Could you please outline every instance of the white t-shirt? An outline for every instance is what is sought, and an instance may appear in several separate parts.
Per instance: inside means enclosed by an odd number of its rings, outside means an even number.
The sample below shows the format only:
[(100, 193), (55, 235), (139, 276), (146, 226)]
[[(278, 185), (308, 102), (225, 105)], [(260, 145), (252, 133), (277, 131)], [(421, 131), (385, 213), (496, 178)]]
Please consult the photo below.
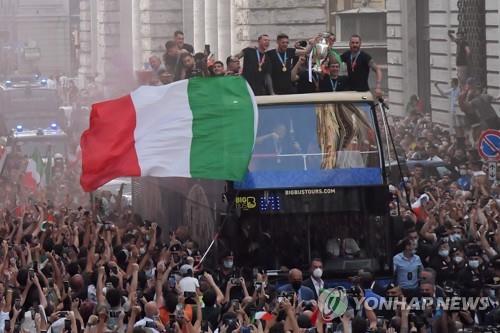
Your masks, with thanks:
[[(9, 320), (9, 312), (0, 312), (0, 332), (3, 333), (5, 329), (5, 320)], [(11, 330), (14, 330), (12, 329), (13, 327), (11, 323), (11, 325)]]
[(184, 277), (179, 281), (179, 285), (182, 292), (196, 292), (197, 288), (199, 288), (199, 282), (196, 278), (192, 277)]

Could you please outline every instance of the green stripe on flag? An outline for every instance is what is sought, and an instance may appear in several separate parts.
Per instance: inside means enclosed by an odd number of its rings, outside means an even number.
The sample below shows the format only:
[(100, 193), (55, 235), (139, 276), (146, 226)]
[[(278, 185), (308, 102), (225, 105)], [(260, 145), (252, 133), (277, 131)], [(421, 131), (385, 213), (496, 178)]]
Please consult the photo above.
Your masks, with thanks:
[(188, 95), (189, 103), (193, 116), (192, 130), (193, 134), (190, 156), (190, 172), (192, 177), (227, 180), (241, 180), (247, 170), (254, 143), (254, 115), (253, 102), (246, 82), (243, 78), (235, 76), (214, 78), (195, 78), (190, 80), (188, 84)]

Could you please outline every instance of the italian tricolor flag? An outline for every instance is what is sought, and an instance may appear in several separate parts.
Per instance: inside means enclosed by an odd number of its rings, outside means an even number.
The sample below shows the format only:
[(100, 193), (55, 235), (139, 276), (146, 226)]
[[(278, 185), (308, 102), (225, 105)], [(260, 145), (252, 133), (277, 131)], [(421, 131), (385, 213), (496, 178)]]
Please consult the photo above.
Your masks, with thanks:
[(143, 86), (127, 96), (117, 99), (92, 105), (89, 129), (84, 132), (81, 139), (82, 165), (81, 185), (85, 191), (92, 191), (113, 179), (126, 176), (185, 177), (227, 180), (241, 180), (246, 172), (251, 157), (257, 129), (258, 114), (254, 96), (250, 87), (242, 77), (229, 76), (217, 78), (196, 78), (177, 82), (162, 86)]

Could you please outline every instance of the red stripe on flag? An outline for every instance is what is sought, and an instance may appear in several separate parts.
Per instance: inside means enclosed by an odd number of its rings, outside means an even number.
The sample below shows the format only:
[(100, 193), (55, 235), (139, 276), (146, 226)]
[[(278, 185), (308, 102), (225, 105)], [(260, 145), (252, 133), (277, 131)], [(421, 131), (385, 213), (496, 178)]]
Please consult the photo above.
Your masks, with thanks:
[(93, 105), (90, 117), (90, 126), (82, 135), (80, 144), (82, 155), (82, 173), (80, 181), (82, 187), (85, 191), (89, 192), (94, 190), (111, 180), (119, 177), (132, 176), (140, 176), (140, 168), (135, 147), (134, 131), (136, 127), (136, 115), (133, 103), (130, 95), (117, 99), (98, 103)]

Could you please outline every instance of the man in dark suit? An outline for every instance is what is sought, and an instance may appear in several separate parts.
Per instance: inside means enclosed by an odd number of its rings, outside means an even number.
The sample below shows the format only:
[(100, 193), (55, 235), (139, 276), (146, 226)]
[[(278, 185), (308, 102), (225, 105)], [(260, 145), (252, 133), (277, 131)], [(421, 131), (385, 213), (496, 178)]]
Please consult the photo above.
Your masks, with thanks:
[(314, 299), (314, 292), (309, 288), (303, 285), (303, 276), (302, 272), (298, 269), (291, 269), (289, 273), (289, 284), (284, 285), (277, 290), (280, 292), (294, 292), (296, 296), (297, 304), (303, 301), (310, 301)]
[(316, 301), (319, 296), (321, 290), (324, 289), (324, 281), (322, 280), (323, 268), (323, 264), (321, 259), (317, 258), (312, 260), (310, 267), (310, 277), (302, 283), (303, 285), (309, 288), (314, 292), (314, 297)]

